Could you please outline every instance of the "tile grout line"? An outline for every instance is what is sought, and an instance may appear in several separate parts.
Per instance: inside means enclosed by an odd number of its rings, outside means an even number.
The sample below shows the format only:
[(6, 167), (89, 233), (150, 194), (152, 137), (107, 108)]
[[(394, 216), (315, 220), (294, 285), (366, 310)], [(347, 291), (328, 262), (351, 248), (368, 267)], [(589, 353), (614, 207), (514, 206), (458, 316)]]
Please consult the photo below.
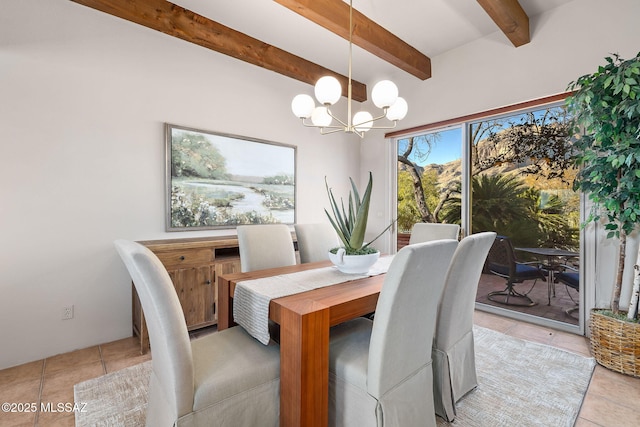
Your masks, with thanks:
[(34, 419), (34, 427), (37, 427), (40, 413), (42, 397), (42, 394), (44, 386), (45, 376), (46, 362), (46, 358), (41, 360), (43, 360), (42, 368), (41, 372), (40, 385), (37, 398), (37, 402), (38, 406)]
[[(626, 401), (622, 401), (614, 395), (613, 398), (610, 394), (605, 394), (593, 391), (589, 392), (588, 389), (587, 394), (595, 398), (601, 399), (609, 402), (615, 405), (627, 408), (633, 411), (637, 411), (636, 405), (635, 407), (633, 402), (627, 403)], [(607, 370), (611, 372), (616, 372), (611, 370), (599, 364), (594, 367), (594, 375), (595, 373), (595, 369), (599, 367), (603, 369)], [(615, 374), (626, 376), (625, 374), (617, 373)], [(633, 376), (627, 376), (630, 378), (634, 378)], [(593, 381), (593, 375), (592, 378)]]
[(107, 365), (104, 361), (104, 357), (102, 357), (102, 345), (99, 344), (98, 347), (98, 353), (100, 356), (100, 364), (102, 367), (102, 375), (105, 375), (107, 372)]
[(103, 375), (105, 375), (107, 374), (106, 363), (104, 359), (102, 349), (102, 345), (98, 345), (98, 352), (99, 350), (100, 359), (103, 371)]
[(592, 421), (585, 418), (581, 416), (585, 402), (591, 391), (594, 380), (594, 376), (596, 368), (597, 368), (597, 363), (593, 368), (588, 384), (587, 389), (584, 394), (581, 402), (580, 405), (576, 419), (576, 424), (579, 419), (582, 419), (586, 421), (591, 423)]

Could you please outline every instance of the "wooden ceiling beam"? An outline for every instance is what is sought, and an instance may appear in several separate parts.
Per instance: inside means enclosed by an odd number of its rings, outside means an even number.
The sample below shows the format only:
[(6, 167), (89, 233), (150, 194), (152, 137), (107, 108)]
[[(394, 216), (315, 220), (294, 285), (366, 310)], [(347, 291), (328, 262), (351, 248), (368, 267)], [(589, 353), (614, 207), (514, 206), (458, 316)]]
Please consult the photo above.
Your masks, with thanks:
[[(343, 89), (343, 96), (347, 96), (348, 78), (314, 63), (225, 26), (165, 0), (70, 0), (77, 3), (141, 25), (264, 68), (312, 85), (322, 76), (331, 75), (339, 80)], [(361, 103), (367, 99), (366, 86), (362, 83), (352, 80), (352, 98)]]
[[(431, 77), (431, 59), (382, 27), (354, 9), (353, 14), (353, 30), (352, 41), (356, 45), (422, 80), (426, 80)], [(349, 36), (349, 4), (341, 0), (273, 0), (278, 3), (332, 32), (348, 40)]]
[(530, 42), (530, 37), (529, 18), (517, 0), (476, 0), (509, 39), (516, 48)]

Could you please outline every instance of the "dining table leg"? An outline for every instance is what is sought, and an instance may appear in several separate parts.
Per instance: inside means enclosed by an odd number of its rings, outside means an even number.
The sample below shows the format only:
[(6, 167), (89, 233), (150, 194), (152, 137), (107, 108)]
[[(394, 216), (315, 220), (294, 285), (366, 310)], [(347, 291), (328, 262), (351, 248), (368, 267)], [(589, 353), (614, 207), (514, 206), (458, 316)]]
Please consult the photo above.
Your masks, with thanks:
[(289, 305), (282, 305), (280, 313), (280, 350), (281, 354), (280, 401), (280, 427), (324, 427), (328, 426), (329, 352), (329, 308), (311, 300), (305, 300)]

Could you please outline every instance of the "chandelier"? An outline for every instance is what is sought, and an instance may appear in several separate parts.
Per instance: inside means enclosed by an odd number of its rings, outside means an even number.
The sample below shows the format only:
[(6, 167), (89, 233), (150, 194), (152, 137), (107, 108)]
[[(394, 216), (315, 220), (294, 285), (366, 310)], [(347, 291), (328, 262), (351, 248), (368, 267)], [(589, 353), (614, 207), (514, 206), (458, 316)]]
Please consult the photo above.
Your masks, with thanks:
[[(293, 112), (296, 117), (300, 118), (304, 126), (319, 128), (322, 135), (343, 131), (347, 133), (354, 133), (362, 138), (369, 129), (391, 129), (396, 127), (398, 121), (406, 116), (408, 109), (407, 101), (398, 96), (398, 88), (394, 83), (388, 80), (383, 80), (377, 83), (373, 88), (371, 95), (374, 105), (382, 110), (381, 114), (375, 118), (368, 111), (358, 111), (352, 117), (352, 53), (353, 13), (352, 0), (350, 0), (349, 21), (349, 42), (347, 108), (347, 120), (342, 120), (334, 115), (329, 108), (342, 97), (342, 88), (339, 81), (334, 76), (323, 76), (316, 82), (314, 93), (321, 106), (316, 106), (315, 102), (312, 97), (306, 94), (300, 94), (294, 97), (291, 106)], [(374, 122), (385, 118), (393, 124), (385, 126), (374, 126)], [(335, 119), (337, 124), (332, 123)]]

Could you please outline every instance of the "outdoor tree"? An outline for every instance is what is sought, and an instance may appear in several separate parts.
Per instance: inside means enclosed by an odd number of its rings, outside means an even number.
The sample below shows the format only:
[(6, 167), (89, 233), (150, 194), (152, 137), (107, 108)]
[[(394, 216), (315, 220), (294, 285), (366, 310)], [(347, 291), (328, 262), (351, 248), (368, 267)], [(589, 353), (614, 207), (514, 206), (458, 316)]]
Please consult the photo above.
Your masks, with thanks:
[(419, 217), (420, 222), (439, 222), (438, 217), (440, 211), (445, 201), (455, 188), (455, 183), (451, 183), (444, 188), (439, 190), (443, 192), (439, 197), (438, 201), (434, 207), (429, 207), (425, 193), (425, 184), (423, 181), (423, 168), (419, 165), (428, 158), (433, 146), (437, 142), (438, 136), (435, 134), (427, 134), (408, 138), (399, 142), (398, 157), (399, 167), (399, 171), (407, 171), (411, 177), (413, 194), (415, 202), (415, 209)]
[(476, 175), (482, 172), (504, 164), (510, 164), (517, 165), (520, 173), (526, 175), (537, 175), (549, 179), (559, 178), (569, 184), (568, 176), (574, 165), (574, 152), (566, 110), (560, 106), (517, 115), (483, 121), (471, 126), (472, 138), (472, 175)]
[[(544, 195), (539, 190), (526, 186), (520, 177), (500, 174), (494, 175), (483, 174), (472, 178), (472, 189), (473, 193), (472, 210), (474, 214), (474, 220), (472, 224), (472, 233), (487, 231), (495, 231), (499, 234), (508, 235), (520, 244), (527, 246), (548, 246), (575, 249), (578, 228), (571, 225), (570, 219), (564, 213), (564, 204), (556, 195)], [(462, 205), (460, 187), (445, 203), (442, 219), (447, 222), (455, 223), (460, 221)]]
[[(402, 231), (410, 231), (414, 223), (422, 221), (422, 213), (418, 211), (415, 201), (413, 178), (410, 172), (405, 169), (398, 170), (397, 185), (397, 192), (398, 228)], [(438, 204), (440, 197), (438, 191), (438, 173), (434, 170), (429, 171), (424, 171), (421, 176), (421, 181), (425, 203), (430, 212), (434, 212), (434, 210)]]
[[(536, 183), (535, 188), (558, 184), (567, 188), (575, 175), (573, 159), (574, 155), (567, 115), (565, 107), (548, 107), (535, 111), (481, 121), (470, 126), (469, 133), (471, 140), (471, 176), (475, 177), (485, 173), (491, 175), (513, 171), (523, 178), (531, 177)], [(438, 199), (435, 203), (429, 203), (429, 193), (433, 191), (425, 183), (425, 174), (434, 169), (427, 166), (428, 159), (435, 144), (439, 142), (438, 132), (411, 137), (398, 142), (398, 190), (399, 224), (406, 222), (432, 222), (453, 221), (451, 215), (444, 216), (444, 208), (451, 197), (459, 197), (455, 189), (461, 185), (458, 180), (450, 180), (445, 184), (436, 184)], [(414, 199), (409, 201), (403, 189), (401, 194), (401, 184), (406, 185), (405, 173), (411, 177), (411, 187)], [(474, 221), (480, 220), (478, 211), (474, 209)], [(408, 214), (408, 218), (402, 218), (403, 214)], [(537, 209), (542, 214), (545, 209)], [(460, 215), (455, 220), (460, 221)], [(566, 196), (563, 201), (568, 202)], [(564, 235), (571, 235), (570, 231)]]

